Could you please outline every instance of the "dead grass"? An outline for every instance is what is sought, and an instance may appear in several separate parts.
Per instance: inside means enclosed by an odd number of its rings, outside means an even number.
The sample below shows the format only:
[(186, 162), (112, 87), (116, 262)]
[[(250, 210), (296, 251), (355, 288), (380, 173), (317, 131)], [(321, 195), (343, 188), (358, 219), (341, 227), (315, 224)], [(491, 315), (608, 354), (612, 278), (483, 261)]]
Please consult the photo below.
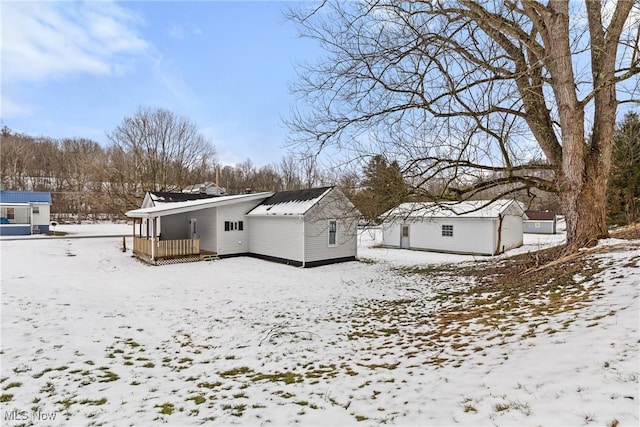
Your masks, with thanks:
[(622, 239), (627, 240), (636, 240), (640, 239), (640, 222), (636, 222), (636, 223), (625, 226), (615, 229), (610, 232), (610, 236), (614, 238)]
[[(543, 334), (556, 334), (571, 327), (572, 321), (549, 324), (556, 315), (582, 309), (600, 293), (599, 286), (592, 278), (604, 269), (593, 255), (617, 249), (601, 245), (565, 257), (563, 247), (557, 247), (494, 262), (484, 262), (467, 265), (452, 272), (452, 267), (400, 270), (399, 272), (415, 277), (416, 287), (433, 283), (449, 283), (453, 280), (468, 280), (470, 286), (442, 292), (428, 300), (420, 291), (418, 297), (393, 300), (370, 300), (354, 308), (347, 339), (360, 341), (381, 351), (398, 346), (427, 357), (423, 364), (460, 366), (471, 352), (483, 353), (490, 348), (519, 340), (524, 340)], [(433, 306), (435, 301), (441, 306), (436, 310), (424, 310)]]

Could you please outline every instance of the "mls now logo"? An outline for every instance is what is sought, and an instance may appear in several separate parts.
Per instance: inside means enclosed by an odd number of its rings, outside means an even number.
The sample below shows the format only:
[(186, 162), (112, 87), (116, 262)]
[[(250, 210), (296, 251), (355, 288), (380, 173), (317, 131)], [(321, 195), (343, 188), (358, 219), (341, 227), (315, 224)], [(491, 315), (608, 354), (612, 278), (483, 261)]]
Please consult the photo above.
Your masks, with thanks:
[(53, 412), (33, 411), (35, 412), (22, 411), (17, 409), (14, 409), (10, 411), (4, 411), (4, 421), (29, 421), (27, 420), (36, 421), (51, 421), (55, 420), (57, 413)]

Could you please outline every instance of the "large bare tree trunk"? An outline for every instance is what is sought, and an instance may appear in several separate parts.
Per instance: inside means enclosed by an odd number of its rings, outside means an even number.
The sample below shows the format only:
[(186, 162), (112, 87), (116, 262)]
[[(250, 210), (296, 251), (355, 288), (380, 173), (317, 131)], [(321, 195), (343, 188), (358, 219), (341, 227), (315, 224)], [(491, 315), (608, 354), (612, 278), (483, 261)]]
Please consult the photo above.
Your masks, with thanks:
[(584, 103), (577, 100), (569, 44), (569, 3), (553, 1), (553, 17), (545, 17), (549, 26), (552, 51), (556, 53), (566, 53), (567, 63), (563, 64), (565, 56), (550, 61), (553, 65), (549, 67), (554, 79), (563, 75), (560, 83), (552, 84), (558, 103), (558, 110), (563, 134), (562, 189), (560, 196), (567, 220), (567, 250), (571, 252), (594, 243), (600, 238), (609, 237), (606, 222), (606, 194), (611, 168), (611, 161), (617, 105), (615, 82), (616, 77), (615, 66), (618, 43), (624, 20), (631, 8), (632, 2), (618, 5), (606, 32), (604, 31), (601, 5), (597, 2), (586, 2), (591, 44), (591, 69), (594, 89), (593, 94), (594, 108), (592, 134), (589, 139), (584, 136)]

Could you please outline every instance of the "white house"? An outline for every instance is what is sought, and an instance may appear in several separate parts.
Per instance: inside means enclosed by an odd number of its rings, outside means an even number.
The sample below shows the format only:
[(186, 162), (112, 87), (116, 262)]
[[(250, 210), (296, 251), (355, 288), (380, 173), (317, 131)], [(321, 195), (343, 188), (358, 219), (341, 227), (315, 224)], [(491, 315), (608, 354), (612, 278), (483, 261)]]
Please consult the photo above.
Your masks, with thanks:
[(248, 255), (305, 267), (343, 261), (354, 260), (356, 256), (356, 216), (352, 205), (340, 191), (331, 187), (274, 193), (269, 192), (211, 198), (178, 202), (164, 203), (127, 212), (127, 216), (134, 219), (134, 254), (153, 264), (200, 259), (207, 256), (226, 257)]
[(250, 225), (249, 248), (252, 256), (274, 260), (298, 266), (311, 267), (326, 264), (355, 260), (357, 251), (357, 221), (358, 215), (353, 205), (340, 190), (334, 187), (326, 187), (303, 190), (277, 192), (247, 213)]
[(478, 200), (476, 201), (427, 203), (404, 203), (384, 214), (385, 219), (382, 224), (383, 236), (383, 244), (388, 247), (467, 254), (490, 255), (497, 255), (507, 250), (521, 246), (523, 242), (523, 220), (524, 208), (521, 203), (513, 200), (498, 200), (494, 201)]
[(0, 190), (0, 235), (29, 235), (35, 233), (48, 233), (50, 221), (50, 207), (52, 203), (51, 194), (47, 192), (17, 191), (10, 191)]
[(246, 212), (274, 193), (266, 192), (245, 195), (227, 196), (160, 204), (156, 206), (129, 211), (126, 216), (134, 219), (134, 253), (144, 259), (153, 263), (162, 258), (198, 257), (202, 252), (224, 256), (248, 253), (248, 231), (244, 226)]

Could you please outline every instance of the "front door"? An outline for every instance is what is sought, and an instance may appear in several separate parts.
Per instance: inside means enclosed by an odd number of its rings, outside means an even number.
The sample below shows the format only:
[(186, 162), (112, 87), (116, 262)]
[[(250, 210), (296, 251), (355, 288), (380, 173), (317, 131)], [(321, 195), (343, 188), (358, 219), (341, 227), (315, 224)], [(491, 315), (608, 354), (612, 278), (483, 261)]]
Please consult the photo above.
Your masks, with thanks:
[(401, 228), (401, 238), (400, 247), (403, 248), (407, 249), (410, 247), (409, 244), (409, 226), (407, 225), (402, 225)]
[(195, 218), (191, 218), (189, 222), (190, 234), (190, 238), (192, 239), (196, 239), (197, 237), (197, 221)]

